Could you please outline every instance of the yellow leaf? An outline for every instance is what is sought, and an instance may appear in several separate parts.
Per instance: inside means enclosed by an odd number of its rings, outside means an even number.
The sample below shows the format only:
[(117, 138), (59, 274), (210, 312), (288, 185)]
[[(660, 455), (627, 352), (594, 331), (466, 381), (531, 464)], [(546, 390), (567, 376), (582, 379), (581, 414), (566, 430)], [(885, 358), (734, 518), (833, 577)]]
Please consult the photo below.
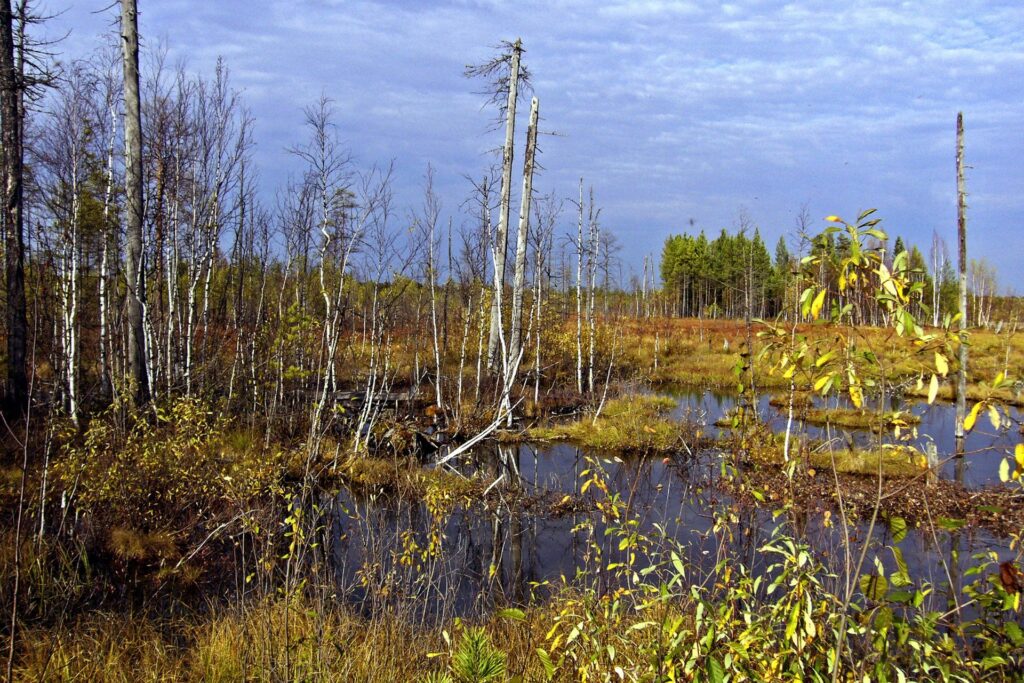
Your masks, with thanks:
[(862, 390), (860, 386), (852, 385), (849, 388), (849, 393), (851, 401), (855, 407), (860, 408), (862, 407), (863, 401)]
[(983, 400), (975, 403), (970, 412), (966, 417), (963, 425), (965, 432), (971, 431), (977, 419), (979, 413), (984, 404)]
[(937, 395), (938, 390), (939, 386), (937, 374), (932, 374), (931, 377), (928, 394), (928, 403), (933, 404)]
[(1018, 443), (1015, 448), (1015, 452), (1014, 456), (1017, 464), (1017, 468), (1024, 471), (1024, 443)]
[(824, 375), (817, 380), (814, 385), (814, 390), (819, 391), (823, 388), (830, 379), (830, 375)]
[(948, 372), (948, 362), (946, 358), (943, 354), (936, 352), (935, 355), (935, 362), (936, 368), (939, 374), (946, 376)]
[(1000, 429), (1001, 420), (1000, 415), (997, 408), (992, 405), (988, 405), (988, 413), (990, 421), (994, 429)]
[(811, 307), (811, 316), (815, 319), (819, 318), (825, 300), (826, 290), (822, 289), (815, 298)]
[(825, 221), (834, 223), (837, 222), (841, 222), (841, 218), (836, 215), (830, 215), (825, 218)]

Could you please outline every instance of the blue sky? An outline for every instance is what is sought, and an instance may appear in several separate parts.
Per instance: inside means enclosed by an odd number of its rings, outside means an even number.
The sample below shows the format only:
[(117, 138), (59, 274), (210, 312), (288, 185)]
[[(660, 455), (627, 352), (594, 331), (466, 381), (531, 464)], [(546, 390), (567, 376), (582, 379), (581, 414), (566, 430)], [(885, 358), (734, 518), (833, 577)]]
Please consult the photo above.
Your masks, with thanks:
[[(1016, 0), (790, 2), (747, 0), (725, 3), (652, 0), (633, 2), (528, 1), (372, 2), (361, 0), (139, 0), (141, 33), (149, 46), (164, 40), (173, 61), (184, 57), (192, 69), (209, 74), (218, 55), (224, 56), (256, 119), (257, 157), (267, 200), (299, 163), (284, 150), (302, 140), (302, 107), (325, 93), (335, 100), (342, 137), (361, 166), (396, 159), (396, 196), (401, 206), (419, 206), (426, 163), (434, 164), (444, 211), (459, 220), (459, 206), (470, 190), (464, 174), (481, 175), (501, 134), (488, 129), (494, 112), (481, 109), (480, 86), (461, 77), (464, 65), (488, 59), (499, 40), (522, 37), (540, 105), (543, 130), (559, 134), (541, 138), (543, 172), (536, 190), (574, 196), (579, 176), (594, 187), (604, 224), (619, 236), (625, 267), (638, 270), (644, 253), (659, 253), (666, 235), (684, 230), (691, 219), (711, 233), (734, 225), (744, 209), (770, 243), (793, 231), (796, 213), (805, 204), (818, 227), (826, 214), (853, 217), (860, 209), (876, 207), (887, 231), (928, 249), (933, 228), (940, 231), (955, 256), (954, 126), (957, 110), (965, 112), (971, 252), (998, 267), (1000, 287), (1024, 294), (1024, 229), (1024, 4)], [(47, 29), (50, 34), (72, 31), (60, 48), (68, 58), (87, 53), (116, 16), (109, 0), (49, 0), (48, 10), (66, 10)], [(563, 233), (573, 228), (573, 217), (565, 216)], [(519, 144), (526, 130), (522, 111)]]

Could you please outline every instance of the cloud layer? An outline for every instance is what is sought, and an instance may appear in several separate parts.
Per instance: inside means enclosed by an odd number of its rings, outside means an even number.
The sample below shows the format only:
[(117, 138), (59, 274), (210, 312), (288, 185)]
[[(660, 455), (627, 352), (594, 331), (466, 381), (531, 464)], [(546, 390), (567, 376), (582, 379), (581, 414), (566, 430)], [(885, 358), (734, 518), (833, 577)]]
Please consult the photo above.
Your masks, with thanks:
[[(150, 43), (165, 39), (172, 58), (186, 58), (196, 70), (206, 70), (223, 54), (257, 118), (258, 159), (269, 194), (297, 165), (283, 150), (301, 139), (302, 106), (325, 93), (336, 101), (343, 136), (361, 163), (397, 159), (397, 195), (410, 206), (416, 204), (426, 163), (435, 165), (446, 211), (454, 213), (470, 189), (462, 174), (481, 174), (500, 139), (487, 128), (494, 112), (482, 110), (478, 87), (461, 76), (464, 64), (485, 61), (498, 41), (522, 36), (546, 131), (559, 133), (542, 139), (544, 172), (537, 189), (572, 196), (579, 176), (593, 184), (605, 224), (619, 234), (626, 264), (636, 269), (644, 253), (659, 253), (665, 236), (683, 229), (691, 218), (710, 231), (733, 225), (744, 208), (770, 241), (792, 230), (799, 207), (806, 205), (813, 217), (877, 207), (888, 231), (927, 248), (934, 228), (952, 244), (955, 232), (954, 121), (960, 109), (966, 120), (971, 250), (998, 266), (1002, 286), (1024, 292), (1024, 276), (1016, 263), (1024, 250), (1024, 237), (1016, 222), (1024, 207), (1024, 48), (1024, 7), (1017, 0), (913, 3), (740, 0), (728, 3), (650, 1), (597, 3), (569, 0), (552, 2), (289, 0), (140, 0), (141, 30)], [(106, 3), (75, 2), (48, 30), (74, 32), (62, 47), (69, 56), (84, 53), (109, 26), (113, 10), (96, 14)]]

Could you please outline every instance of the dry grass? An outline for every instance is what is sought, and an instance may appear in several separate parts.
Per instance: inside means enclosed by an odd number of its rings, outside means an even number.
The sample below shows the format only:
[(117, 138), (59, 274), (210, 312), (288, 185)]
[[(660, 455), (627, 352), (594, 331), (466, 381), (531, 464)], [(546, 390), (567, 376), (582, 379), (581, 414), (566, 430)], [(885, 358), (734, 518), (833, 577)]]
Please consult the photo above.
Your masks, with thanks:
[(480, 492), (481, 486), (479, 482), (439, 468), (426, 468), (413, 458), (388, 458), (354, 457), (339, 464), (337, 474), (353, 489), (359, 491), (392, 491), (413, 497), (422, 497), (440, 493), (462, 498), (469, 497)]
[(897, 426), (904, 428), (910, 425), (920, 423), (920, 417), (908, 412), (887, 413), (880, 415), (876, 412), (864, 410), (835, 408), (827, 409), (818, 409), (810, 408), (800, 412), (799, 418), (806, 423), (820, 425), (829, 425), (851, 429), (858, 429), (878, 431)]
[[(668, 383), (707, 388), (730, 388), (736, 385), (735, 365), (746, 339), (746, 327), (742, 321), (661, 318), (648, 320), (633, 320), (622, 323), (619, 330), (622, 368), (657, 383)], [(968, 397), (974, 400), (994, 397), (1009, 403), (1024, 405), (1024, 396), (1009, 388), (993, 392), (988, 385), (1001, 371), (1014, 378), (1024, 377), (1024, 332), (1011, 334), (978, 329), (970, 332), (969, 384)], [(922, 367), (914, 357), (915, 347), (907, 340), (897, 337), (891, 328), (838, 328), (832, 324), (798, 325), (798, 333), (807, 337), (810, 342), (833, 339), (839, 331), (851, 335), (859, 347), (873, 350), (882, 361), (888, 374), (895, 378), (917, 378)], [(756, 382), (761, 389), (786, 388), (789, 382), (777, 375), (769, 375), (764, 367), (759, 369)], [(939, 398), (952, 399), (952, 382), (947, 380), (940, 389)], [(927, 384), (920, 391), (911, 385), (909, 394), (927, 396)], [(654, 353), (656, 344), (658, 348), (658, 362), (655, 370)], [(760, 347), (760, 341), (754, 338), (754, 351)], [(761, 327), (755, 323), (753, 330), (755, 334)]]
[[(433, 657), (448, 650), (440, 628), (418, 628), (391, 616), (372, 619), (361, 618), (342, 606), (315, 609), (313, 605), (279, 600), (242, 609), (232, 608), (216, 614), (165, 620), (120, 613), (93, 613), (64, 628), (33, 629), (23, 634), (21, 651), (14, 671), (14, 681), (278, 681), (282, 680), (325, 681), (415, 681), (444, 669), (447, 657)], [(510, 672), (521, 672), (525, 680), (540, 680), (542, 671), (533, 649), (542, 640), (551, 620), (546, 607), (531, 609), (525, 621), (513, 621), (495, 616), (483, 624), (491, 639), (507, 653)], [(456, 639), (462, 624), (447, 626)]]

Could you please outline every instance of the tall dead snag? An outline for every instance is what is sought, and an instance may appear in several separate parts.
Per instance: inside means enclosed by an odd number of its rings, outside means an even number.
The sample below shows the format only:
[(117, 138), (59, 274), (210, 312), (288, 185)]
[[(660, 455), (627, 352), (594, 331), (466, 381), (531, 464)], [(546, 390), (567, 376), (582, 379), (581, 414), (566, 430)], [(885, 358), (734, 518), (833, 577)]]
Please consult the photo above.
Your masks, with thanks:
[(14, 23), (10, 0), (0, 3), (0, 130), (2, 140), (3, 200), (2, 222), (5, 238), (5, 266), (7, 285), (6, 299), (8, 332), (7, 342), (8, 362), (7, 404), (12, 413), (20, 413), (26, 409), (28, 389), (26, 365), (27, 325), (24, 273), (24, 237), (22, 195), (23, 159), (23, 133), (22, 110), (19, 103), (20, 89), (19, 71), (15, 62)]
[(582, 341), (582, 276), (584, 249), (583, 234), (584, 210), (583, 180), (581, 176), (579, 184), (578, 223), (578, 231), (576, 243), (577, 252), (576, 289), (576, 365), (577, 393), (582, 394), (583, 390), (583, 364)]
[(142, 261), (143, 195), (142, 142), (139, 81), (139, 48), (136, 0), (121, 0), (121, 31), (123, 58), (125, 108), (124, 119), (126, 203), (126, 294), (129, 377), (131, 384), (130, 393), (138, 404), (147, 402), (150, 394), (146, 361), (146, 348), (143, 309), (145, 294), (145, 273)]
[(538, 100), (535, 96), (532, 100), (524, 163), (523, 178), (523, 186), (517, 238), (516, 256), (514, 265), (511, 337), (509, 355), (514, 366), (518, 366), (518, 360), (521, 355), (523, 307), (526, 271), (526, 256), (532, 193), (532, 186), (535, 163), (539, 106)]
[(959, 281), (959, 345), (956, 406), (956, 425), (955, 430), (957, 455), (962, 457), (963, 451), (964, 424), (966, 411), (966, 379), (968, 356), (966, 329), (968, 322), (967, 298), (966, 199), (963, 156), (964, 151), (963, 130), (963, 116), (961, 111), (957, 116), (956, 133), (956, 165), (958, 206), (958, 259)]
[[(521, 66), (521, 57), (524, 50), (518, 38), (513, 44), (504, 44), (505, 51), (489, 62), (478, 66), (468, 67), (465, 72), (468, 77), (483, 77), (488, 79), (492, 100), (500, 105), (502, 96), (506, 96), (503, 108), (505, 123), (505, 139), (503, 148), (500, 196), (499, 219), (494, 248), (494, 285), (496, 290), (504, 286), (510, 205), (510, 196), (514, 143), (516, 107), (520, 84), (528, 79), (528, 73)], [(487, 359), (489, 368), (493, 370), (496, 366), (498, 346), (502, 335), (500, 297), (496, 291), (491, 303), (491, 319)]]

